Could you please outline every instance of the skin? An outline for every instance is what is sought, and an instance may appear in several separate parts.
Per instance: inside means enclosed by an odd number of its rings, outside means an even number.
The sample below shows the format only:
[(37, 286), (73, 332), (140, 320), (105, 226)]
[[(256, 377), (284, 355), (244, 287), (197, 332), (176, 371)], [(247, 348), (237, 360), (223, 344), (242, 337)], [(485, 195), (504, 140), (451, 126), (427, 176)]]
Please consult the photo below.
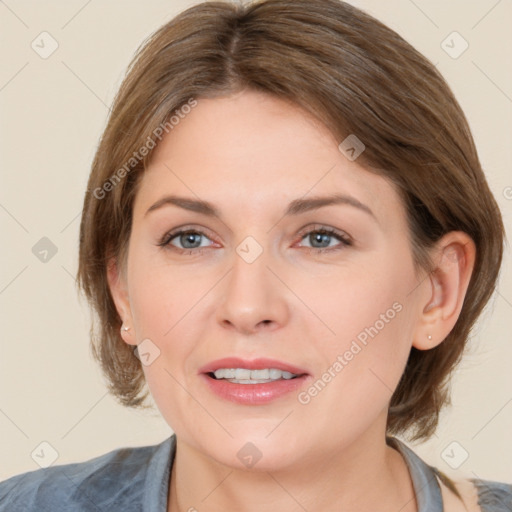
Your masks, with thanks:
[[(450, 232), (441, 239), (433, 252), (439, 268), (432, 274), (415, 275), (404, 208), (396, 191), (386, 179), (371, 173), (343, 155), (328, 129), (296, 106), (251, 90), (224, 98), (198, 99), (198, 105), (161, 141), (144, 176), (135, 199), (126, 267), (110, 266), (109, 283), (119, 314), (130, 330), (121, 334), (125, 342), (134, 346), (149, 337), (161, 354), (143, 370), (151, 393), (165, 420), (177, 434), (177, 453), (170, 480), (169, 511), (203, 510), (288, 511), (374, 510), (411, 512), (417, 509), (409, 473), (401, 456), (384, 442), (388, 403), (403, 371), (412, 345), (424, 351), (442, 342), (458, 318), (474, 263), (475, 245), (464, 232)], [(314, 383), (367, 327), (371, 326), (397, 302), (403, 307), (323, 389), (305, 405), (299, 402), (295, 392), (265, 405), (236, 405), (212, 394), (198, 376), (198, 368), (215, 359), (234, 355), (244, 358), (271, 357), (307, 369)], [(348, 204), (331, 205), (294, 216), (283, 216), (287, 204), (298, 198), (329, 195), (336, 192), (352, 195), (370, 208), (374, 216)], [(169, 193), (209, 201), (219, 209), (220, 217), (210, 217), (169, 204), (145, 214), (152, 205)], [(185, 237), (174, 237), (166, 248), (157, 245), (168, 232), (182, 226), (206, 233), (195, 238), (202, 252)], [(254, 238), (264, 251), (250, 265), (235, 250), (248, 235)], [(245, 467), (236, 454), (248, 441), (254, 444), (263, 456), (252, 468)], [(333, 228), (354, 241), (346, 246), (334, 235), (323, 241), (306, 233), (320, 227)], [(334, 250), (320, 252), (323, 246)]]

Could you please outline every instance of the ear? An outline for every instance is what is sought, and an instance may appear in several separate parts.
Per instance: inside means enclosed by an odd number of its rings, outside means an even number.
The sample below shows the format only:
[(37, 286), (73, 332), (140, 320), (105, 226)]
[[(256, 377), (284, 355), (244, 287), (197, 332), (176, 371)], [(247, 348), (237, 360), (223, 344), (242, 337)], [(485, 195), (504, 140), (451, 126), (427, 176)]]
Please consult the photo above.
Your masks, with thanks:
[(476, 247), (474, 242), (468, 234), (460, 231), (452, 231), (443, 236), (438, 242), (435, 249), (437, 264), (435, 270), (428, 275), (431, 291), (427, 293), (427, 299), (420, 304), (420, 316), (415, 333), (412, 345), (419, 350), (428, 350), (438, 345), (446, 338), (453, 328), (460, 314), (474, 266), (476, 254)]
[(136, 340), (132, 315), (127, 286), (126, 277), (120, 270), (117, 260), (112, 258), (108, 261), (107, 268), (107, 279), (109, 288), (118, 313), (123, 323), (120, 332), (122, 338), (127, 344), (136, 345)]

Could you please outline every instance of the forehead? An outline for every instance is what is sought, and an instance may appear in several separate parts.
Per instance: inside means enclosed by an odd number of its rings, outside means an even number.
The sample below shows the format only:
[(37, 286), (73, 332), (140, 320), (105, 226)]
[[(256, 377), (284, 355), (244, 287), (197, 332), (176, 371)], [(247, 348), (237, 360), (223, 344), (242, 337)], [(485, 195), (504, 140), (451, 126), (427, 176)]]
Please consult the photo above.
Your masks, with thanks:
[(404, 213), (399, 196), (388, 180), (366, 170), (354, 161), (350, 161), (338, 148), (339, 143), (325, 126), (298, 106), (259, 92), (246, 91), (232, 96), (212, 99), (198, 99), (198, 105), (166, 134), (153, 153), (151, 162), (146, 170), (136, 198), (136, 210), (146, 209), (165, 194), (174, 194), (198, 197), (220, 205), (227, 210), (231, 207), (261, 213), (262, 209), (276, 208), (297, 198), (338, 193), (348, 194), (370, 207), (378, 218), (393, 213), (400, 218)]

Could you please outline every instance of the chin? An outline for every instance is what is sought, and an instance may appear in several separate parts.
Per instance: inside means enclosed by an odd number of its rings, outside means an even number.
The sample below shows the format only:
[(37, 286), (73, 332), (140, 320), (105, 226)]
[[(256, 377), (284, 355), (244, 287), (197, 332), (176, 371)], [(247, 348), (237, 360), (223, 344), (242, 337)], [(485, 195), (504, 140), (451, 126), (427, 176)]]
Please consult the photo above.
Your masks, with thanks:
[(218, 456), (223, 459), (216, 459), (222, 463), (233, 468), (256, 472), (283, 470), (294, 464), (294, 459), (297, 454), (296, 446), (303, 444), (292, 438), (284, 429), (282, 433), (272, 432), (272, 428), (276, 427), (275, 422), (271, 429), (267, 429), (263, 432), (258, 432), (250, 433), (246, 431), (238, 435), (234, 435), (234, 439), (229, 439), (224, 450), (218, 450)]

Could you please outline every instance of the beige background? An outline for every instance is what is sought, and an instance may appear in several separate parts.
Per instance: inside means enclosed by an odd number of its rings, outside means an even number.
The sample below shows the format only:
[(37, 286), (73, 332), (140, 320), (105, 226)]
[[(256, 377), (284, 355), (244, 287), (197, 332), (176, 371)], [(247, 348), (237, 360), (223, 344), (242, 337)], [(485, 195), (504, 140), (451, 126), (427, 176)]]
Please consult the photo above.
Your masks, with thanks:
[[(147, 36), (184, 8), (197, 2), (172, 0), (43, 2), (6, 0), (0, 2), (0, 145), (0, 219), (3, 249), (0, 270), (1, 339), (0, 374), (0, 479), (39, 467), (30, 455), (45, 440), (59, 453), (55, 464), (83, 461), (119, 447), (155, 444), (173, 433), (157, 411), (144, 413), (122, 408), (109, 396), (88, 348), (89, 315), (85, 303), (78, 300), (74, 286), (77, 258), (79, 215), (90, 164), (112, 100), (134, 51)], [(512, 74), (510, 63), (512, 5), (511, 1), (423, 0), (361, 0), (354, 3), (393, 28), (436, 64), (451, 86), (469, 120), (490, 185), (500, 203), (510, 238), (512, 225), (512, 176), (511, 168)], [(453, 407), (445, 412), (435, 438), (415, 448), (421, 456), (447, 473), (512, 482), (512, 348), (510, 332), (512, 325), (512, 280), (509, 247), (498, 290), (471, 341), (469, 354), (456, 374), (453, 387)], [(459, 32), (470, 46), (457, 60), (450, 57), (440, 45), (453, 30)], [(42, 59), (30, 46), (42, 31), (48, 31), (60, 46), (48, 59)], [(44, 264), (32, 253), (32, 248), (42, 237), (48, 237), (59, 251)], [(456, 472), (450, 467), (459, 465), (467, 454), (467, 458)]]

